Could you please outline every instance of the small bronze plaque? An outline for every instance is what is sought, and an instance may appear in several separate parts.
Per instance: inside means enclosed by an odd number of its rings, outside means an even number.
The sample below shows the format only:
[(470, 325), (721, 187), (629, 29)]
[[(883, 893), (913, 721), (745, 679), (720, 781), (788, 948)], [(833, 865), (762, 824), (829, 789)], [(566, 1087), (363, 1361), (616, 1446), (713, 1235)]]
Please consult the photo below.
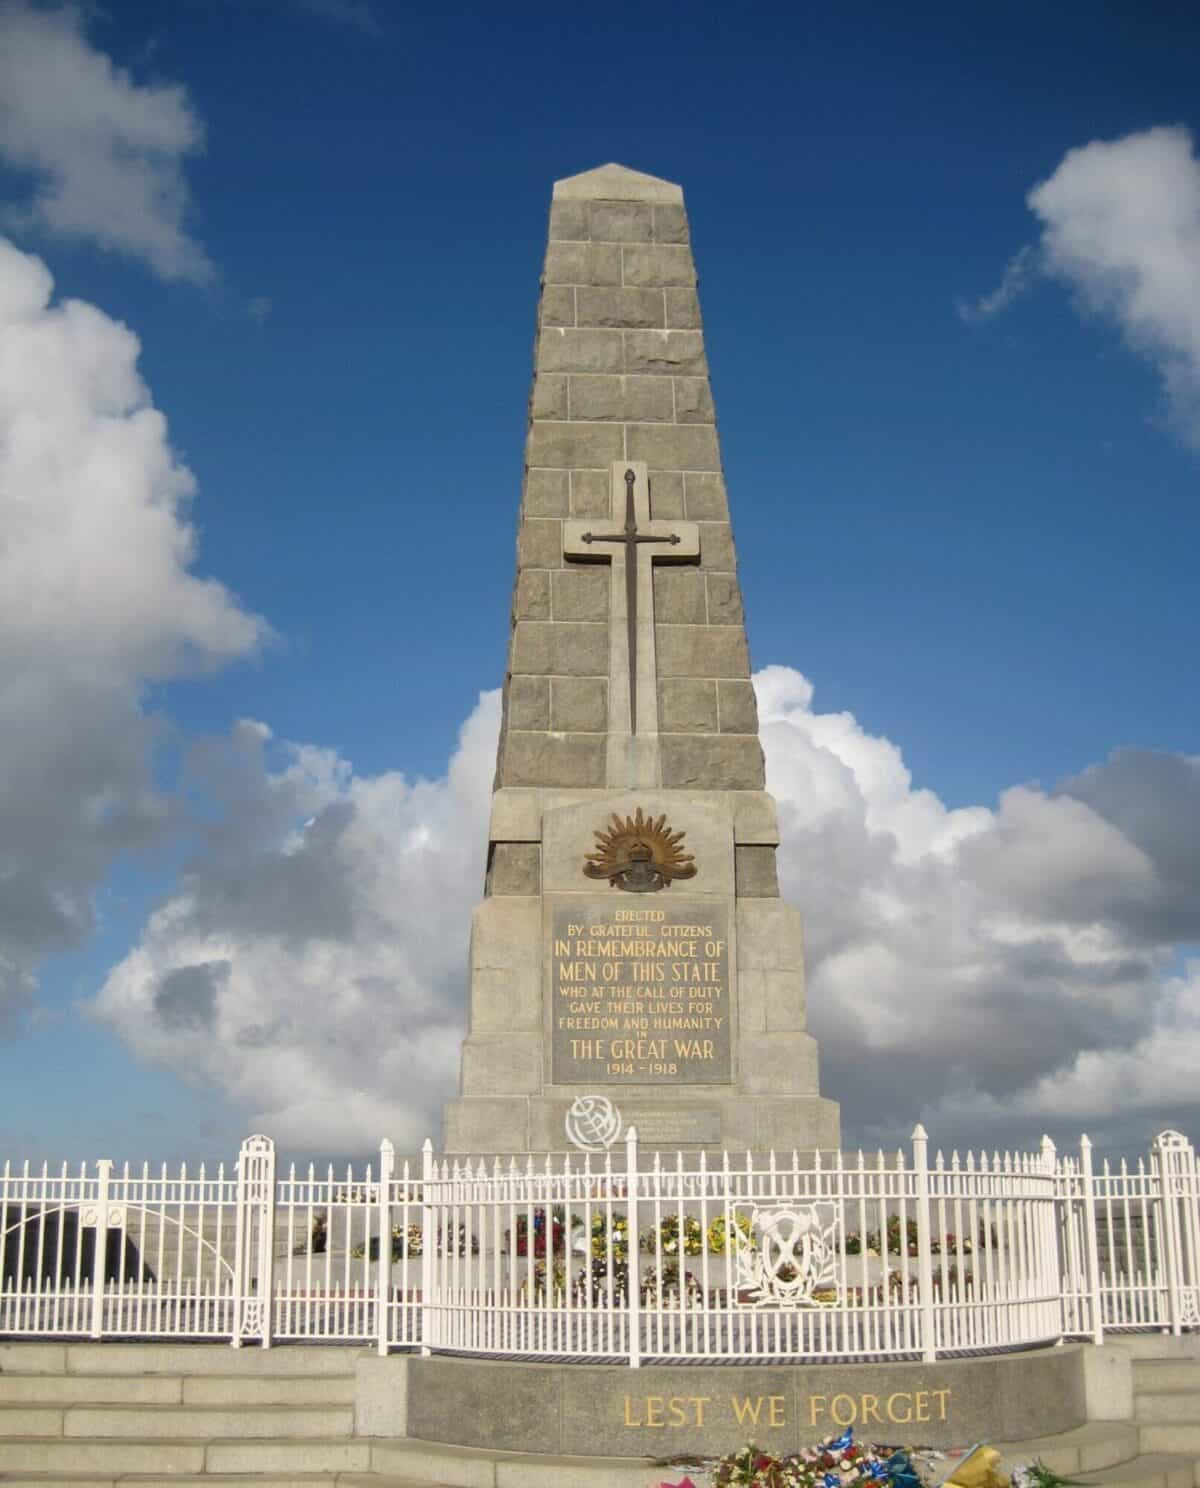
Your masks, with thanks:
[(628, 902), (609, 898), (555, 903), (552, 910), (550, 956), (553, 1080), (557, 1084), (633, 1084), (662, 1086), (730, 1082), (731, 1074), (729, 904), (680, 899), (662, 907), (635, 907)]

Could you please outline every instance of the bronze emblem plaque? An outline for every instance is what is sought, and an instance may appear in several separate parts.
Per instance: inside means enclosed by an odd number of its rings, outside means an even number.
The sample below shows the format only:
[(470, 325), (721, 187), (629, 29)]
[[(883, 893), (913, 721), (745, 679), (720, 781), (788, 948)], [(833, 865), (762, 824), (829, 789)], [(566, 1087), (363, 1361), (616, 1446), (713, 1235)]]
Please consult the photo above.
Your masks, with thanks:
[(554, 903), (551, 913), (550, 958), (552, 1077), (554, 1084), (631, 1084), (664, 1086), (731, 1082), (729, 905), (701, 900), (618, 901), (610, 897), (592, 900), (574, 899)]
[(656, 819), (644, 816), (640, 805), (632, 818), (612, 814), (610, 827), (595, 831), (596, 849), (587, 855), (583, 868), (584, 876), (596, 879), (607, 879), (611, 886), (633, 893), (656, 892), (670, 885), (674, 880), (695, 877), (697, 870), (692, 855), (681, 850), (685, 831), (672, 831), (664, 813)]

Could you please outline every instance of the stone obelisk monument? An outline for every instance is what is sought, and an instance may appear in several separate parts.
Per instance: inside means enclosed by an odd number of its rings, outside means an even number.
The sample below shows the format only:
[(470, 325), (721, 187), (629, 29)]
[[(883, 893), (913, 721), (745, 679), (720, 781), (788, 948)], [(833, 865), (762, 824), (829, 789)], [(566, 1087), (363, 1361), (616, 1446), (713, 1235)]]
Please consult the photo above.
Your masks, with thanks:
[(605, 1096), (650, 1146), (808, 1149), (840, 1145), (839, 1108), (818, 1094), (817, 1046), (806, 1030), (800, 916), (778, 896), (776, 805), (766, 792), (738, 578), (682, 193), (677, 185), (610, 164), (555, 184), (541, 298), (519, 529), (511, 637), (491, 820), (485, 897), (472, 918), (469, 1031), (463, 1046), (460, 1095), (445, 1108), (445, 1148), (453, 1153), (561, 1150), (567, 1112), (580, 1095)]

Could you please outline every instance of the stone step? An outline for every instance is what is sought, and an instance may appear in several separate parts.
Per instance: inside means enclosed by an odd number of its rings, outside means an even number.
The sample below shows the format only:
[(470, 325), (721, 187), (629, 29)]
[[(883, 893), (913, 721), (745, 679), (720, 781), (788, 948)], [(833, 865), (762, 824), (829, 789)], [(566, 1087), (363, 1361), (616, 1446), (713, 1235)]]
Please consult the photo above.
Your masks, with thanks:
[(1140, 1393), (1144, 1390), (1158, 1391), (1163, 1390), (1190, 1389), (1200, 1392), (1200, 1359), (1168, 1358), (1152, 1358), (1148, 1359), (1135, 1359), (1133, 1365), (1134, 1393)]
[(191, 1476), (210, 1482), (213, 1475), (244, 1475), (258, 1482), (274, 1477), (318, 1481), (346, 1472), (368, 1473), (371, 1469), (370, 1444), (364, 1440), (198, 1440), (129, 1440), (0, 1438), (0, 1481), (6, 1488), (15, 1480), (78, 1481), (82, 1482), (138, 1479), (177, 1483)]
[(1140, 1448), (1143, 1453), (1178, 1453), (1200, 1458), (1200, 1413), (1192, 1413), (1187, 1418), (1144, 1424), (1139, 1427)]
[(1195, 1389), (1186, 1388), (1146, 1390), (1135, 1391), (1135, 1419), (1142, 1424), (1170, 1421), (1200, 1422), (1200, 1382)]
[[(63, 1412), (63, 1436), (90, 1439), (194, 1439), (215, 1440), (250, 1438), (282, 1439), (347, 1437), (353, 1432), (353, 1409), (349, 1406), (319, 1407), (310, 1405), (260, 1406), (251, 1405), (241, 1409), (220, 1405), (184, 1407), (141, 1407), (75, 1406)], [(44, 1432), (16, 1428), (21, 1435), (40, 1435)], [(4, 1430), (5, 1413), (0, 1410), (0, 1433)]]
[(1021, 1463), (1039, 1459), (1056, 1472), (1067, 1477), (1100, 1471), (1133, 1460), (1139, 1453), (1139, 1428), (1133, 1423), (1120, 1421), (1091, 1423), (1057, 1435), (1007, 1443), (994, 1443), (1008, 1463)]
[[(332, 1376), (353, 1377), (356, 1357), (373, 1351), (356, 1345), (282, 1345), (267, 1349), (250, 1345), (235, 1350), (227, 1343), (128, 1343), (74, 1343), (66, 1347), (66, 1374), (173, 1374), (177, 1375), (218, 1374), (294, 1376)], [(0, 1368), (30, 1372), (42, 1372), (38, 1366), (21, 1366), (19, 1353), (13, 1360), (0, 1356)], [(28, 1346), (17, 1344), (18, 1351)]]
[(62, 1374), (66, 1372), (66, 1345), (31, 1341), (27, 1342), (7, 1340), (0, 1343), (0, 1374), (12, 1371), (23, 1373)]
[(1197, 1480), (1197, 1463), (1193, 1457), (1181, 1455), (1156, 1453), (1142, 1455), (1130, 1460), (1082, 1477), (1079, 1481), (1091, 1488), (1193, 1488)]
[[(167, 1405), (183, 1403), (184, 1381), (177, 1377), (163, 1376), (70, 1376), (55, 1374), (0, 1374), (0, 1406), (15, 1403), (71, 1405), (77, 1403)], [(275, 1383), (255, 1379), (238, 1381), (243, 1390), (252, 1383)], [(297, 1381), (311, 1389), (311, 1381)], [(332, 1381), (328, 1384), (341, 1385), (341, 1381)]]
[[(58, 1482), (66, 1472), (83, 1479), (110, 1477), (134, 1473), (165, 1475), (199, 1474), (204, 1471), (205, 1442), (126, 1441), (104, 1442), (77, 1440), (42, 1440), (0, 1437), (0, 1479), (7, 1483), (9, 1478), (42, 1474)], [(312, 1464), (312, 1469), (319, 1469), (319, 1464)]]
[(353, 1406), (355, 1394), (354, 1375), (207, 1375), (184, 1377), (165, 1375), (73, 1375), (0, 1373), (0, 1408), (16, 1404), (68, 1407), (72, 1405), (238, 1407), (249, 1406), (297, 1406), (322, 1407)]
[(281, 1439), (270, 1440), (216, 1441), (208, 1443), (205, 1456), (205, 1471), (209, 1474), (283, 1474), (365, 1472), (371, 1471), (371, 1443), (366, 1439), (323, 1440), (301, 1441)]
[(185, 1377), (182, 1382), (183, 1404), (187, 1406), (239, 1406), (303, 1405), (314, 1407), (353, 1406), (355, 1395), (355, 1376), (351, 1373), (346, 1375), (292, 1376), (257, 1375), (248, 1377), (234, 1374)]
[[(680, 1481), (686, 1470), (654, 1466), (652, 1459), (557, 1457), (488, 1451), (409, 1439), (395, 1442), (375, 1441), (371, 1461), (376, 1473), (391, 1476), (412, 1488), (415, 1483), (433, 1483), (442, 1488), (656, 1488), (666, 1479)], [(380, 1478), (363, 1479), (363, 1488)], [(691, 1472), (694, 1481), (700, 1474)]]

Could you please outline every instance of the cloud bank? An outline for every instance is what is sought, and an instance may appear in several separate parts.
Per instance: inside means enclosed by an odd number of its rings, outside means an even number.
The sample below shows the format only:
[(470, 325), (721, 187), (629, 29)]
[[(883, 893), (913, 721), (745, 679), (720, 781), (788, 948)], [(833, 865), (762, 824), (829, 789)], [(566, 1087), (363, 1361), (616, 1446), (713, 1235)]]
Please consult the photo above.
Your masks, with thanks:
[(0, 1025), (12, 1024), (30, 1004), (36, 963), (45, 955), (81, 944), (94, 924), (93, 894), (118, 856), (156, 839), (172, 809), (153, 781), (153, 755), (163, 726), (141, 707), (145, 684), (210, 670), (253, 651), (268, 632), (218, 582), (195, 575), (196, 535), (187, 516), (196, 481), (170, 448), (166, 423), (137, 372), (139, 341), (127, 328), (80, 301), (52, 302), (53, 279), (41, 262), (0, 237), (0, 738), (4, 739), (4, 767), (0, 774)]
[(214, 272), (209, 257), (183, 225), (190, 198), (183, 173), (183, 159), (203, 146), (203, 126), (184, 88), (176, 83), (139, 84), (87, 40), (83, 11), (72, 5), (50, 10), (32, 7), (23, 0), (0, 3), (0, 161), (33, 178), (33, 193), (14, 216), (54, 235), (89, 241), (104, 249), (142, 261), (163, 279), (208, 283)]
[[(1009, 790), (995, 808), (949, 809), (931, 792), (914, 788), (898, 747), (863, 730), (852, 715), (817, 712), (810, 682), (793, 669), (774, 665), (756, 675), (770, 788), (780, 801), (782, 889), (805, 912), (811, 1027), (821, 1040), (824, 1091), (840, 1100), (851, 1139), (894, 1147), (920, 1118), (947, 1144), (1030, 1144), (1046, 1129), (1065, 1142), (1086, 1126), (1110, 1142), (1137, 1146), (1162, 1125), (1195, 1126), (1200, 1107), (1192, 1073), (1200, 1064), (1200, 966), (1169, 974), (1172, 945), (1200, 939), (1200, 760), (1126, 750), (1050, 793), (1026, 785)], [(498, 712), (496, 693), (482, 695), (443, 780), (411, 783), (396, 773), (364, 779), (326, 751), (295, 748), (272, 770), (263, 726), (242, 725), (226, 740), (208, 742), (194, 764), (221, 820), (177, 893), (151, 920), (141, 944), (113, 971), (95, 1005), (140, 1055), (213, 1081), (289, 1147), (319, 1152), (369, 1150), (385, 1132), (407, 1149), (437, 1131), (441, 1102), (453, 1091), (464, 1019), (467, 927), (479, 894)]]
[(137, 1055), (212, 1083), (250, 1114), (250, 1123), (296, 1150), (325, 1155), (365, 1150), (387, 1135), (410, 1150), (437, 1126), (441, 1105), (456, 1080), (464, 1010), (470, 909), (482, 892), (487, 817), (499, 720), (499, 693), (486, 693), (465, 725), (445, 778), (413, 782), (396, 773), (360, 778), (330, 750), (286, 745), (277, 770), (268, 762), (269, 729), (244, 721), (226, 738), (197, 743), (188, 762), (188, 784), (211, 803), (213, 822), (179, 892), (152, 916), (139, 946), (112, 971), (95, 1004), (95, 1012), (115, 1025)]

